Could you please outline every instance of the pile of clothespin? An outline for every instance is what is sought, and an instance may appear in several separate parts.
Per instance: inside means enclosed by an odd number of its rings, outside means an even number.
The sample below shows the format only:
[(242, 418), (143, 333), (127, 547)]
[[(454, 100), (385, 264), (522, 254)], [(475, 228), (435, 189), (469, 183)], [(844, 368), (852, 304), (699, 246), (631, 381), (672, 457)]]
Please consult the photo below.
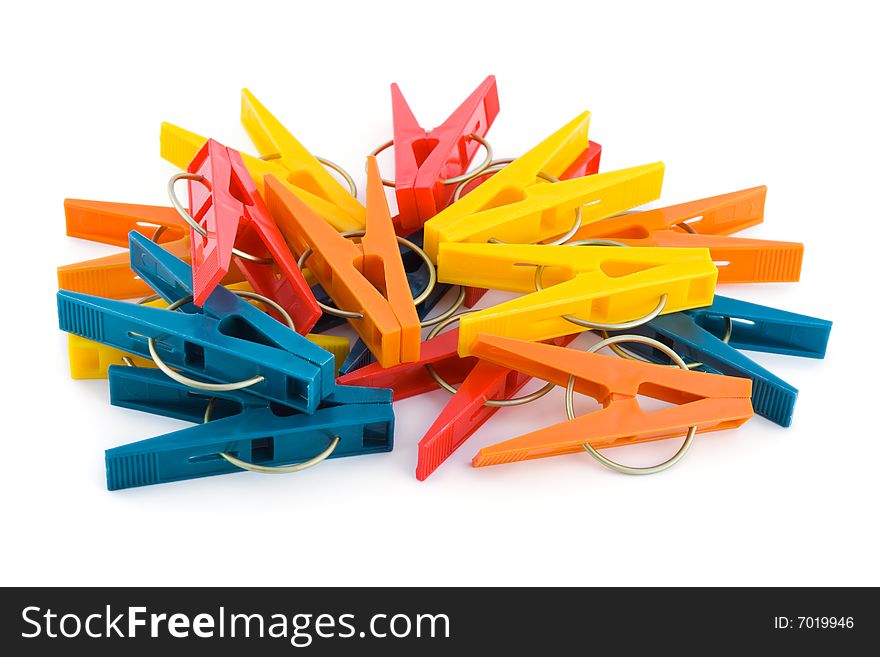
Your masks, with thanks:
[[(397, 85), (392, 85), (393, 138), (367, 157), (366, 206), (359, 203), (353, 178), (332, 162), (315, 157), (247, 90), (242, 91), (241, 120), (261, 156), (249, 156), (166, 122), (161, 129), (161, 156), (184, 170), (169, 181), (171, 208), (66, 199), (67, 235), (129, 248), (125, 253), (58, 268), (59, 327), (68, 333), (72, 377), (109, 379), (111, 404), (190, 421), (196, 426), (106, 450), (107, 486), (116, 489), (247, 470), (266, 473), (295, 472), (332, 458), (390, 451), (394, 432), (392, 402), (443, 387), (452, 397), (418, 445), (417, 479), (424, 480), (501, 407), (530, 402), (557, 386), (564, 386), (568, 420), (479, 450), (474, 467), (585, 451), (607, 466), (633, 475), (659, 471), (679, 461), (697, 433), (738, 427), (756, 413), (784, 427), (790, 424), (798, 390), (743, 355), (742, 350), (823, 358), (832, 322), (716, 295), (716, 284), (798, 281), (803, 244), (730, 236), (763, 221), (765, 186), (657, 209), (631, 210), (659, 198), (665, 168), (660, 162), (599, 174), (600, 146), (588, 139), (590, 114), (585, 111), (515, 160), (494, 160), (485, 136), (500, 110), (495, 79), (490, 75), (438, 129), (420, 128)], [(673, 457), (655, 467), (633, 468), (609, 460), (599, 449), (684, 435), (685, 441)], [(575, 391), (595, 398), (603, 408), (576, 418), (572, 400)], [(487, 289), (520, 293), (515, 299), (473, 310)], [(375, 156), (393, 146), (395, 181), (382, 179)], [(585, 351), (568, 346), (579, 333), (594, 330), (603, 338)], [(639, 394), (673, 404), (649, 413), (639, 407)], [(346, 322), (357, 335), (356, 341), (324, 333)], [(399, 214), (391, 216), (383, 185), (394, 187)], [(534, 393), (517, 395), (532, 376), (548, 383)], [(443, 297), (455, 297), (450, 309), (428, 318)], [(177, 199), (175, 182), (187, 181), (188, 205)], [(481, 146), (487, 153), (481, 164), (471, 167)]]

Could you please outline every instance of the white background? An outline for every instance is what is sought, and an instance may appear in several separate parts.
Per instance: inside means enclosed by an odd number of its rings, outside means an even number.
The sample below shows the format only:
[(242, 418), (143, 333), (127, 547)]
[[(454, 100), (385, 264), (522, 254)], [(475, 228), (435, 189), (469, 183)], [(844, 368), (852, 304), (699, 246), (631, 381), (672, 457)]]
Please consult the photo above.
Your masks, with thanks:
[[(5, 8), (2, 55), (3, 309), (3, 537), (0, 548), (3, 584), (232, 585), (429, 584), (880, 584), (877, 556), (880, 446), (876, 425), (878, 208), (877, 38), (868, 3), (736, 3), (723, 11), (702, 3), (491, 3), (447, 1), (421, 6), (407, 2), (245, 3), (17, 3)], [(363, 182), (363, 156), (391, 135), (389, 83), (398, 81), (423, 126), (438, 125), (489, 72), (497, 76), (502, 111), (489, 135), (499, 157), (520, 154), (585, 108), (593, 112), (591, 136), (603, 145), (603, 171), (661, 160), (667, 165), (662, 206), (767, 183), (766, 223), (746, 235), (805, 242), (801, 283), (724, 287), (722, 293), (835, 321), (824, 362), (761, 354), (754, 358), (801, 390), (793, 426), (784, 430), (758, 417), (736, 431), (700, 436), (686, 459), (668, 473), (635, 479), (606, 470), (583, 454), (480, 469), (468, 465), (478, 448), (565, 418), (559, 389), (536, 405), (500, 411), (424, 484), (415, 480), (416, 443), (448, 398), (442, 391), (397, 404), (397, 446), (391, 454), (331, 461), (296, 475), (273, 477), (246, 473), (110, 493), (105, 489), (103, 449), (176, 429), (184, 424), (109, 406), (106, 381), (71, 381), (55, 311), (55, 266), (116, 251), (64, 236), (63, 197), (166, 204), (165, 181), (176, 169), (159, 158), (159, 125), (164, 119), (250, 152), (254, 151), (239, 123), (239, 89), (246, 85), (315, 153), (340, 162)], [(613, 455), (643, 465), (673, 453), (677, 440)], [(380, 164), (391, 175), (391, 155)]]

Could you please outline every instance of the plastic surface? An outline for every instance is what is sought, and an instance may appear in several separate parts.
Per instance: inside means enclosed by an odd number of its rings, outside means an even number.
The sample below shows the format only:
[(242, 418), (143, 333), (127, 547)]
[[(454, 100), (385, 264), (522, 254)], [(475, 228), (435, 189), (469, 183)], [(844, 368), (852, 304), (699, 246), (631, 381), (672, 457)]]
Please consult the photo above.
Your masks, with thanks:
[[(204, 176), (204, 182), (188, 181), (191, 215), (207, 233), (206, 238), (191, 230), (193, 291), (195, 305), (202, 304), (226, 274), (232, 257), (256, 292), (275, 301), (289, 313), (301, 335), (308, 333), (321, 315), (321, 311), (282, 234), (269, 214), (238, 152), (225, 147), (214, 140), (209, 140), (189, 165), (188, 171)], [(232, 254), (233, 246), (255, 257), (272, 259), (270, 264), (261, 264)]]
[(574, 246), (464, 244), (443, 243), (441, 247), (438, 268), (444, 282), (474, 285), (517, 292), (535, 290), (535, 266), (544, 264), (543, 289), (464, 316), (461, 320), (459, 354), (469, 356), (471, 344), (481, 332), (528, 340), (544, 340), (585, 330), (562, 317), (568, 315), (593, 322), (618, 323), (643, 317), (656, 308), (662, 295), (668, 295), (663, 313), (711, 305), (718, 273), (706, 249), (593, 247)]
[(336, 435), (341, 440), (329, 458), (333, 458), (391, 451), (393, 444), (394, 417), (389, 391), (337, 387), (313, 415), (305, 415), (287, 407), (264, 402), (246, 392), (196, 394), (190, 389), (174, 382), (155, 370), (113, 367), (110, 372), (111, 400), (113, 404), (200, 423), (212, 397), (216, 399), (211, 422), (107, 450), (105, 456), (108, 489), (114, 490), (242, 471), (218, 455), (223, 452), (258, 465), (277, 466), (300, 462), (311, 458), (324, 451)]
[[(167, 207), (73, 199), (64, 199), (67, 235), (95, 242), (128, 248), (128, 233), (134, 230), (152, 239), (159, 229), (158, 242), (167, 250), (186, 262), (191, 262), (189, 228), (173, 208)], [(153, 293), (147, 284), (136, 277), (129, 267), (129, 254), (125, 252), (57, 267), (59, 288), (110, 298), (123, 299), (148, 296)], [(233, 265), (223, 280), (224, 284), (244, 280), (241, 272)]]
[[(696, 425), (700, 432), (737, 428), (753, 415), (750, 399), (751, 380), (632, 361), (606, 355), (482, 334), (472, 349), (480, 358), (564, 386), (571, 375), (575, 375), (575, 391), (595, 398), (604, 408), (510, 440), (481, 449), (472, 461), (475, 467), (581, 452), (586, 442), (598, 449), (686, 435), (689, 426)], [(646, 412), (639, 405), (638, 394), (675, 404), (655, 411)]]
[(395, 165), (395, 190), (399, 213), (394, 222), (398, 234), (405, 236), (420, 229), (424, 223), (448, 205), (454, 191), (454, 185), (443, 184), (445, 180), (459, 176), (466, 172), (479, 148), (479, 142), (467, 137), (472, 133), (484, 138), (499, 111), (496, 77), (489, 75), (470, 95), (439, 127), (426, 131), (419, 125), (397, 84), (391, 84)]
[[(733, 232), (762, 221), (766, 187), (757, 187), (750, 189), (658, 209), (626, 214), (582, 226), (571, 240), (601, 238), (615, 240), (631, 246), (698, 247), (708, 248), (719, 271), (718, 283), (779, 282), (790, 282), (799, 280), (803, 251), (802, 243), (750, 239), (726, 236)], [(698, 233), (690, 233), (677, 225), (684, 222)]]
[(311, 247), (312, 253), (306, 264), (338, 308), (351, 312), (361, 313), (364, 317), (348, 320), (379, 362), (386, 367), (399, 363), (417, 360), (419, 356), (420, 333), (419, 320), (410, 291), (375, 159), (370, 157), (368, 169), (366, 234), (358, 245), (340, 235), (276, 179), (269, 175), (266, 180), (266, 198), (269, 209), (293, 249), (299, 256)]
[[(259, 191), (263, 195), (263, 177), (268, 174), (274, 175), (300, 197), (319, 215), (339, 231), (363, 229), (365, 221), (365, 209), (335, 179), (266, 109), (246, 88), (242, 93), (242, 123), (262, 154), (270, 159), (263, 159), (242, 153), (243, 161), (253, 177)], [(162, 157), (183, 170), (206, 142), (207, 138), (169, 123), (162, 123), (160, 137)]]
[(541, 173), (558, 177), (566, 171), (588, 146), (589, 113), (585, 112), (525, 154), (515, 160), (469, 193), (425, 223), (425, 248), (431, 258), (436, 259), (439, 243), (444, 242), (468, 242), (485, 243), (493, 238), (509, 243), (532, 244), (566, 233), (575, 222), (575, 208), (583, 206), (582, 221), (586, 223), (614, 215), (659, 197), (665, 168), (661, 162), (553, 183), (542, 182), (536, 177)]
[[(649, 323), (627, 332), (648, 336), (668, 345), (685, 359), (703, 363), (699, 370), (752, 379), (753, 384), (752, 401), (756, 413), (784, 427), (791, 425), (798, 390), (742, 354), (740, 349), (814, 358), (824, 358), (832, 322), (717, 295), (710, 307), (659, 317)], [(649, 358), (665, 362), (664, 357), (648, 346), (635, 343), (626, 347)], [(732, 328), (729, 343), (721, 341), (729, 321)]]

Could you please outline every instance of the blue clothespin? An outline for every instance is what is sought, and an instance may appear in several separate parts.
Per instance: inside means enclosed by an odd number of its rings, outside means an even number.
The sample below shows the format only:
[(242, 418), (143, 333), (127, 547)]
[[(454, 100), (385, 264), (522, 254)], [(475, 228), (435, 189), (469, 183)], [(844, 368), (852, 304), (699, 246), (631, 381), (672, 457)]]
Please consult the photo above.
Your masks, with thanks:
[[(643, 326), (625, 331), (650, 337), (670, 346), (685, 359), (699, 362), (698, 370), (747, 378), (753, 380), (752, 403), (756, 413), (784, 427), (790, 426), (798, 390), (765, 369), (737, 350), (741, 349), (813, 358), (824, 358), (832, 322), (743, 301), (715, 295), (712, 306), (657, 317)], [(647, 345), (635, 344), (626, 347), (659, 363), (666, 357)]]
[[(337, 442), (327, 459), (391, 451), (393, 444), (394, 420), (390, 390), (338, 385), (313, 415), (307, 415), (241, 391), (203, 393), (193, 390), (150, 368), (112, 366), (109, 370), (111, 404), (198, 423), (193, 427), (107, 450), (105, 455), (108, 489), (113, 490), (241, 471), (241, 467), (225, 459), (221, 453), (259, 467), (278, 467), (310, 460)], [(210, 421), (203, 423), (210, 404)]]
[[(204, 313), (174, 312), (61, 290), (57, 295), (60, 329), (151, 359), (147, 337), (153, 338), (157, 353), (166, 365), (210, 382), (225, 383), (254, 380), (248, 392), (307, 413), (316, 411), (321, 399), (331, 393), (335, 385), (333, 356), (222, 287), (218, 287), (205, 304)], [(191, 273), (184, 263), (135, 233), (130, 238), (133, 268), (168, 300), (179, 300), (192, 292)]]

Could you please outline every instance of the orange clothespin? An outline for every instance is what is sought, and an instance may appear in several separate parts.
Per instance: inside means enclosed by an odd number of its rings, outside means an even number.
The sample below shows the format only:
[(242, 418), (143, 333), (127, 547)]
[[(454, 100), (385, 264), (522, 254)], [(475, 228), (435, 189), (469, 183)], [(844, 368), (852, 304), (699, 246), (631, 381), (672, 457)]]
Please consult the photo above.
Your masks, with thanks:
[[(750, 380), (668, 367), (538, 343), (481, 334), (473, 345), (472, 353), (482, 359), (564, 386), (573, 378), (573, 390), (593, 397), (604, 407), (595, 412), (481, 449), (473, 460), (474, 467), (580, 452), (588, 446), (601, 449), (684, 435), (694, 426), (698, 432), (737, 428), (753, 415)], [(677, 405), (646, 413), (640, 406), (637, 398), (639, 394)]]
[[(136, 231), (162, 245), (165, 250), (187, 263), (191, 263), (189, 229), (174, 208), (167, 207), (73, 199), (65, 199), (64, 205), (67, 235), (96, 242), (128, 248), (130, 231)], [(121, 253), (62, 266), (57, 269), (59, 288), (114, 299), (125, 299), (152, 295), (154, 291), (131, 270), (128, 251)], [(243, 276), (237, 267), (231, 267), (222, 284), (228, 284), (243, 281)]]
[[(340, 234), (272, 175), (265, 178), (266, 200), (270, 212), (303, 266), (307, 261), (309, 269), (346, 317), (381, 365), (386, 367), (419, 359), (420, 337), (420, 323), (407, 280), (375, 158), (370, 156), (368, 163), (366, 230)], [(344, 235), (352, 236), (363, 235), (360, 245), (350, 242)]]
[(581, 226), (572, 241), (588, 239), (610, 239), (630, 246), (707, 247), (719, 271), (718, 283), (772, 282), (791, 282), (799, 280), (803, 254), (803, 244), (799, 243), (732, 237), (727, 235), (764, 220), (763, 215), (766, 187), (762, 186), (663, 208), (626, 214)]

